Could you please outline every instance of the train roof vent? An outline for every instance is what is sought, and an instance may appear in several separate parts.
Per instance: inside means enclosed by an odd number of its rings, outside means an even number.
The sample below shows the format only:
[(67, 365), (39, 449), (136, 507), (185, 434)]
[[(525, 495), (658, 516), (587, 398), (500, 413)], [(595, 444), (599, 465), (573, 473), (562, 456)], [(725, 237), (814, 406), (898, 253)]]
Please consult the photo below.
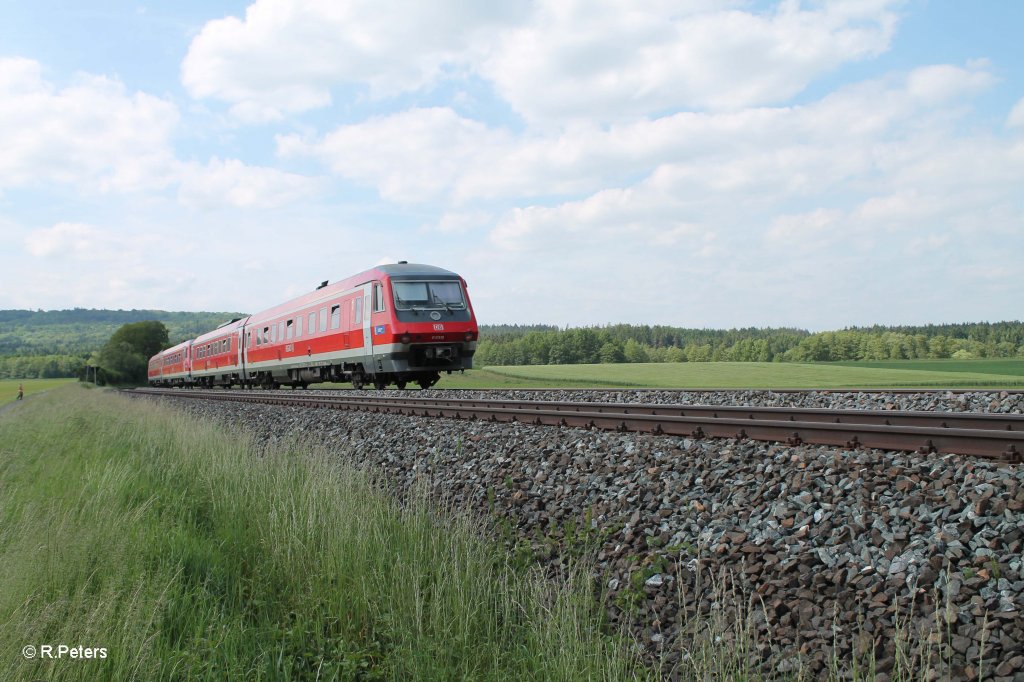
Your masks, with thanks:
[(329, 280), (323, 280), (317, 288), (316, 286), (316, 290), (319, 290), (326, 287), (328, 284)]
[(408, 261), (404, 260), (400, 260), (399, 262), (398, 260), (398, 264), (408, 264)]

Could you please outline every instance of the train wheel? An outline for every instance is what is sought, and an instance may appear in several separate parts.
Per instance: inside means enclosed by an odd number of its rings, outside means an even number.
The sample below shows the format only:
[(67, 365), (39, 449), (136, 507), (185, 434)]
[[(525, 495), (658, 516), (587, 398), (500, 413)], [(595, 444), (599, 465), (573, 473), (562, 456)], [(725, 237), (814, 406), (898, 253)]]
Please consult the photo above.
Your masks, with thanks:
[(364, 376), (361, 371), (354, 371), (351, 376), (351, 383), (355, 389), (360, 390), (364, 387)]
[(385, 390), (387, 383), (384, 379), (375, 379), (373, 383), (377, 390)]
[(429, 376), (421, 378), (417, 381), (421, 388), (425, 390), (431, 387), (438, 382), (440, 378), (440, 374), (434, 374)]
[(407, 387), (407, 382), (405, 381), (396, 381), (396, 386), (398, 390), (403, 390)]

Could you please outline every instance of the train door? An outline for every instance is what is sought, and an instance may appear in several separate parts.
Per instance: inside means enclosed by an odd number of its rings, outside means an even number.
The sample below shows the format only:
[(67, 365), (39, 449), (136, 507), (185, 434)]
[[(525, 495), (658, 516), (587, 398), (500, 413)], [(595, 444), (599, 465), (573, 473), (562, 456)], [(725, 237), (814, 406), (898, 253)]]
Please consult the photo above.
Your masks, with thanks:
[(375, 373), (374, 357), (374, 352), (372, 340), (372, 306), (371, 301), (372, 283), (368, 283), (362, 287), (362, 299), (358, 302), (361, 307), (360, 311), (362, 316), (363, 344), (366, 361), (365, 365), (366, 373), (371, 375)]
[(248, 342), (246, 324), (245, 322), (238, 328), (237, 348), (237, 357), (236, 366), (240, 368), (239, 379), (243, 388), (247, 379), (246, 360), (246, 355), (248, 351)]

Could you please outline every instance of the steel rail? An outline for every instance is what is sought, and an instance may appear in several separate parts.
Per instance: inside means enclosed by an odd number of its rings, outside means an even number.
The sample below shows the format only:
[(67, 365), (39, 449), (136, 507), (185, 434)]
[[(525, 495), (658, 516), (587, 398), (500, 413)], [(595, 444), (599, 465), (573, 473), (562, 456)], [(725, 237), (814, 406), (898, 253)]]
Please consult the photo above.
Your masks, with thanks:
[(723, 437), (839, 446), (968, 455), (1019, 462), (1024, 451), (1024, 415), (906, 411), (831, 410), (827, 409), (611, 403), (460, 399), (336, 395), (299, 392), (212, 391), (169, 389), (137, 389), (132, 393), (350, 410), (366, 410), (409, 415), (567, 426), (695, 437)]

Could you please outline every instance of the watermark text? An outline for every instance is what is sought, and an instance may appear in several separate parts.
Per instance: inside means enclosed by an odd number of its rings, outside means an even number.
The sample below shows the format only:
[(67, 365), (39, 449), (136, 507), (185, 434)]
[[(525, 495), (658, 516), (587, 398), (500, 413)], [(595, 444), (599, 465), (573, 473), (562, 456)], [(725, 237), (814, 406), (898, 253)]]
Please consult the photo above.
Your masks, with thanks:
[(107, 659), (109, 650), (105, 647), (88, 647), (80, 645), (72, 646), (61, 644), (53, 645), (47, 644), (27, 645), (23, 647), (22, 654), (25, 659), (51, 659), (90, 660)]

